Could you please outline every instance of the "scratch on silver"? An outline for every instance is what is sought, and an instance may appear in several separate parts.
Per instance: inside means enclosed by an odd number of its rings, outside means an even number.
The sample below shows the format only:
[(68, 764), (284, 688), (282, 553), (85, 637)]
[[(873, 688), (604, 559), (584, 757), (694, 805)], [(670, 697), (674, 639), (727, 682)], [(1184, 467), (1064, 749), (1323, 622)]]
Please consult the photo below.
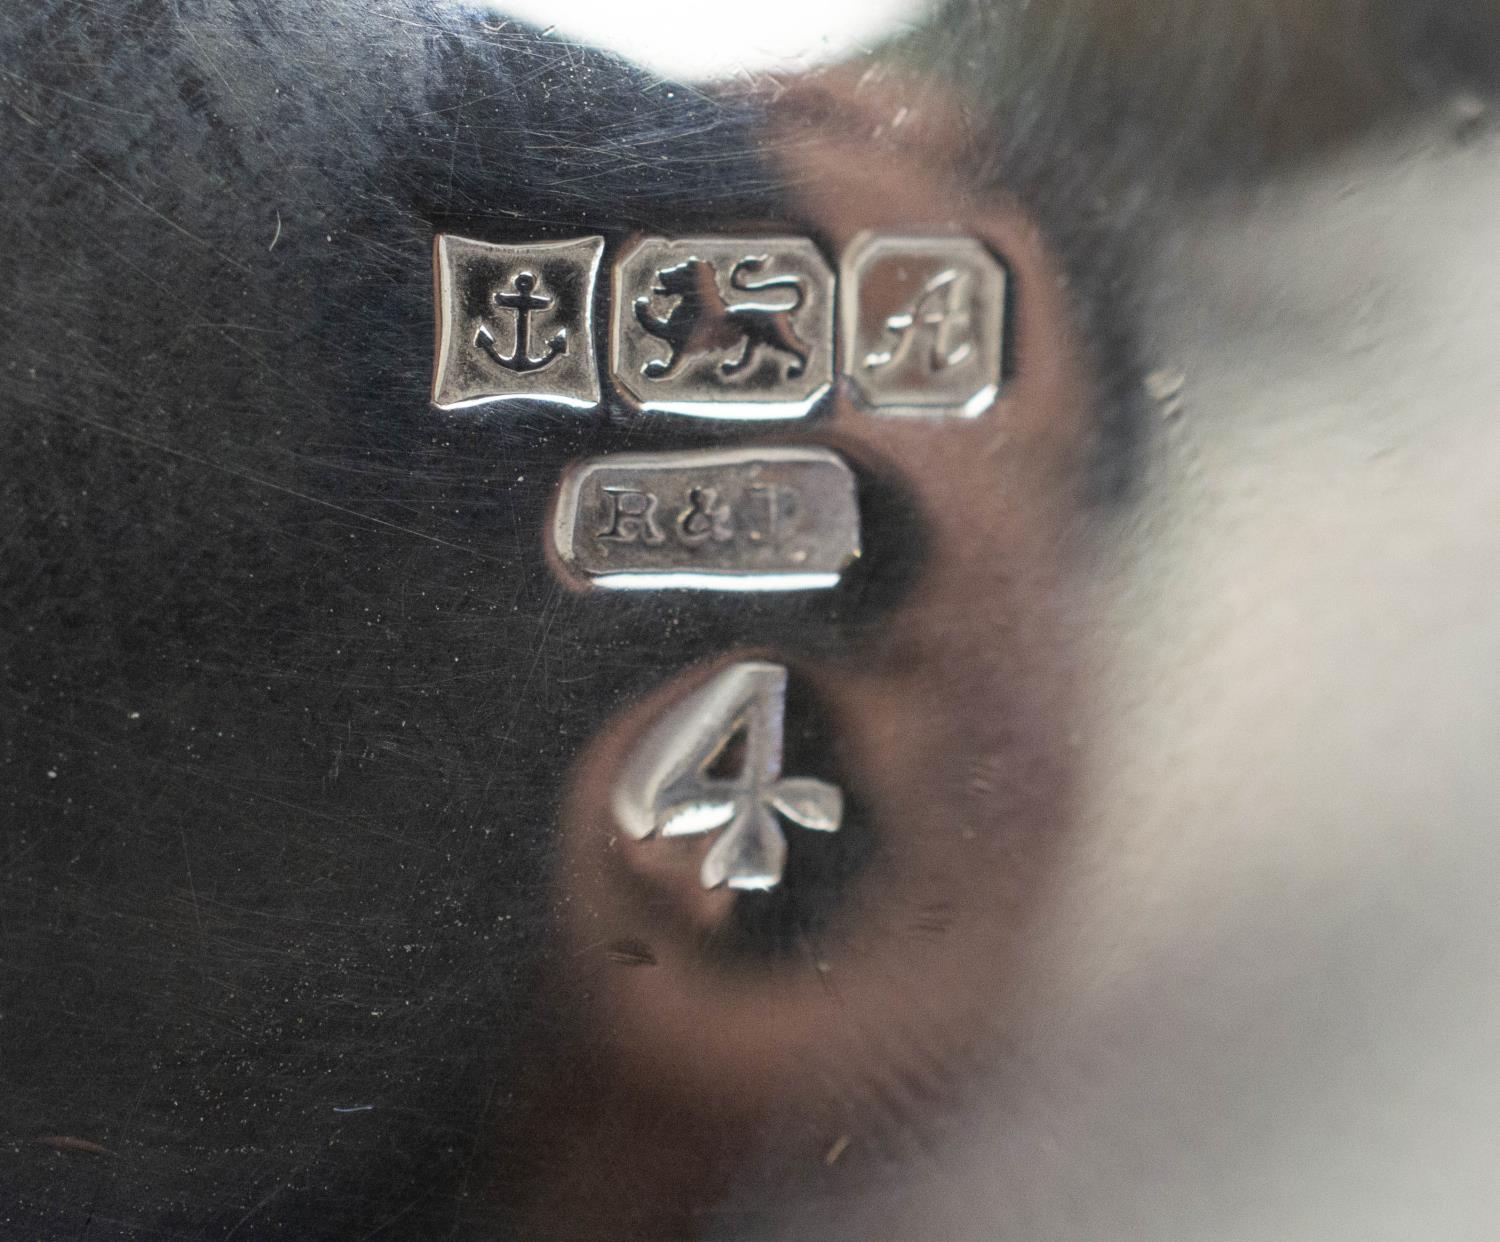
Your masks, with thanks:
[[(726, 668), (664, 715), (644, 736), (623, 769), (614, 792), (613, 809), (620, 827), (634, 840), (719, 833), (700, 866), (700, 881), (706, 889), (770, 890), (781, 882), (788, 851), (781, 819), (811, 830), (830, 833), (841, 827), (844, 797), (838, 787), (814, 778), (782, 777), (784, 721), (787, 671), (783, 666), (762, 662), (741, 662)], [(709, 771), (738, 737), (744, 738), (739, 771), (729, 776), (710, 776)]]

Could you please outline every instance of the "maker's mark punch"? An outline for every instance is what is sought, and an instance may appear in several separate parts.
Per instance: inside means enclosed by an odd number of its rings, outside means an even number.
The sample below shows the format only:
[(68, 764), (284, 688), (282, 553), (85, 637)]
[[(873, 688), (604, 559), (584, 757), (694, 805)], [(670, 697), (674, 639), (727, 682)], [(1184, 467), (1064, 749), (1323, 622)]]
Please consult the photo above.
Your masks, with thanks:
[(678, 589), (755, 592), (823, 589), (837, 586), (845, 569), (860, 555), (860, 522), (856, 478), (846, 461), (827, 449), (810, 445), (605, 455), (570, 468), (560, 487), (553, 527), (554, 548), (561, 563), (574, 575), (597, 587), (624, 589)]

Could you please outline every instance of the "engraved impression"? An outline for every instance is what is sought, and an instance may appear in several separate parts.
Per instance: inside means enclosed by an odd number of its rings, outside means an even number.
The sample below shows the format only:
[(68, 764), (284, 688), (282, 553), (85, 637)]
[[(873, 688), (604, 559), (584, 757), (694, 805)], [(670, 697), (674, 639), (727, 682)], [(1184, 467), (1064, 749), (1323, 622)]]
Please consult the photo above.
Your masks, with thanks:
[(567, 328), (561, 328), (554, 335), (545, 354), (536, 357), (530, 356), (531, 324), (530, 317), (533, 311), (544, 310), (552, 307), (554, 298), (536, 294), (537, 277), (528, 269), (517, 273), (512, 280), (512, 291), (496, 291), (491, 297), (496, 307), (515, 312), (514, 334), (516, 347), (510, 355), (504, 355), (496, 348), (494, 335), (486, 324), (481, 323), (477, 329), (475, 343), (500, 367), (520, 373), (543, 369), (553, 363), (567, 348)]
[(669, 588), (751, 591), (827, 588), (833, 586), (861, 549), (855, 479), (846, 462), (829, 450), (806, 446), (609, 456), (582, 463), (563, 479), (553, 531), (555, 548), (563, 563), (599, 586), (619, 588)]
[[(740, 260), (730, 273), (729, 286), (735, 292), (762, 293), (775, 289), (785, 290), (789, 298), (781, 304), (759, 300), (728, 302), (720, 295), (715, 264), (695, 257), (658, 272), (652, 294), (635, 298), (635, 315), (643, 329), (669, 346), (668, 358), (650, 358), (640, 369), (645, 378), (660, 381), (672, 378), (708, 351), (739, 352), (717, 363), (718, 376), (733, 383), (752, 373), (763, 349), (776, 349), (787, 355), (781, 377), (792, 380), (804, 373), (810, 349), (796, 333), (791, 317), (806, 300), (805, 280), (795, 275), (747, 285), (748, 274), (763, 269), (770, 259), (763, 255)], [(660, 316), (650, 309), (657, 295), (676, 300), (669, 312)]]
[(655, 494), (626, 487), (606, 487), (601, 488), (608, 523), (595, 536), (601, 541), (625, 544), (637, 542), (650, 546), (663, 543), (666, 538), (655, 521), (659, 500)]
[(435, 241), (438, 341), (432, 400), (440, 409), (460, 409), (506, 399), (528, 399), (588, 408), (599, 403), (600, 387), (592, 330), (592, 301), (604, 243), (599, 236), (568, 241), (502, 245), (442, 234)]
[(702, 237), (681, 239), (645, 238), (623, 253), (615, 268), (610, 360), (617, 385), (642, 409), (724, 418), (790, 418), (803, 416), (832, 384), (833, 276), (814, 245), (806, 239), (785, 237), (737, 238)]
[[(780, 883), (788, 850), (781, 819), (814, 831), (834, 832), (843, 818), (843, 797), (838, 787), (816, 779), (782, 777), (787, 669), (777, 664), (746, 661), (729, 666), (667, 713), (642, 738), (622, 771), (614, 792), (613, 809), (621, 828), (636, 841), (718, 832), (700, 867), (700, 881), (705, 889), (768, 890)], [(727, 777), (710, 774), (737, 738), (744, 740), (737, 771)]]
[(853, 241), (841, 265), (841, 336), (845, 370), (865, 403), (884, 414), (943, 414), (962, 417), (978, 416), (994, 402), (1001, 381), (1005, 272), (978, 240), (955, 237), (907, 237), (865, 234)]
[(679, 517), (678, 524), (683, 542), (690, 544), (697, 544), (711, 538), (718, 542), (726, 542), (733, 539), (732, 510), (728, 503), (720, 502), (717, 487), (691, 487), (688, 494), (689, 506)]
[(871, 371), (904, 364), (912, 347), (924, 337), (928, 355), (917, 363), (928, 375), (937, 375), (963, 363), (974, 351), (973, 318), (970, 310), (974, 274), (948, 268), (925, 281), (913, 302), (885, 319), (886, 334), (894, 342), (891, 346), (868, 353), (863, 360), (864, 367)]

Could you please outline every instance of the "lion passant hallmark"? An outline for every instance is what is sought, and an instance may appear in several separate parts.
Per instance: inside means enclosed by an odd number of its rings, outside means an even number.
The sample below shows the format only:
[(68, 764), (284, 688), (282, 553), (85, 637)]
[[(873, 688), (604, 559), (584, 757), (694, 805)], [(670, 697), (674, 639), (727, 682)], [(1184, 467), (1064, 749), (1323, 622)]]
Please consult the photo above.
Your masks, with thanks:
[(615, 265), (610, 340), (611, 373), (623, 396), (642, 409), (718, 418), (795, 418), (806, 414), (833, 383), (834, 275), (812, 242), (799, 237), (645, 238), (629, 248)]

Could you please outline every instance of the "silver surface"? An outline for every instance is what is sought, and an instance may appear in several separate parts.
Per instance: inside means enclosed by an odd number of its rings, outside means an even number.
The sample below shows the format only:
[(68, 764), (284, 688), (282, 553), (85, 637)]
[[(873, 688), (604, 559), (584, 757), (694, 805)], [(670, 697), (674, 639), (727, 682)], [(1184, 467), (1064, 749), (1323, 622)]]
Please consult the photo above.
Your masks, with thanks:
[[(1459, 1242), (1500, 1237), (1494, 1154), (1500, 1127), (1500, 677), (1500, 97), (1473, 0), (954, 0), (909, 27), (861, 28), (768, 72), (761, 46), (887, 0), (782, 7), (538, 2), (532, 26), (509, 7), (419, 3), (94, 6), (2, 6), (0, 485), (0, 1067), (9, 1071), (0, 1158), (0, 1237), (459, 1242), (914, 1242)], [(610, 297), (595, 287), (596, 413), (546, 404), (556, 304), (531, 311), (521, 355), (516, 309), (480, 304), (498, 357), (536, 359), (495, 417), (442, 415), (431, 406), (434, 233), (508, 242), (603, 235), (608, 264), (638, 236), (778, 234), (811, 237), (831, 262), (867, 235), (976, 238), (1010, 285), (999, 397), (979, 418), (872, 401), (846, 350), (808, 428), (859, 468), (862, 559), (838, 589), (784, 596), (568, 589), (550, 532), (568, 464), (789, 437), (803, 427), (639, 415), (607, 375)], [(749, 775), (726, 712), (679, 716), (678, 752), (719, 753), (685, 772), (686, 805), (746, 812), (709, 890), (700, 871), (731, 825), (634, 840), (613, 806), (660, 722), (729, 665), (785, 667), (784, 771), (843, 791), (838, 832), (789, 828), (763, 764), (776, 694), (740, 699), (764, 727)], [(940, 267), (870, 314), (867, 379), (963, 348)], [(658, 56), (703, 57), (691, 83), (605, 39), (609, 23)], [(701, 497), (688, 532), (712, 553), (724, 502)], [(777, 854), (759, 806), (786, 842), (781, 882), (754, 892)]]
[(852, 242), (840, 264), (840, 339), (843, 371), (850, 377), (862, 402), (884, 414), (917, 413), (975, 417), (990, 407), (998, 394), (1001, 378), (1006, 283), (1004, 270), (979, 241), (960, 237), (927, 237), (866, 234)]
[[(843, 817), (843, 797), (838, 787), (814, 778), (782, 778), (787, 672), (781, 665), (752, 661), (730, 665), (663, 715), (644, 736), (620, 773), (611, 804), (620, 827), (635, 841), (719, 833), (701, 863), (699, 878), (704, 889), (768, 890), (780, 884), (788, 849), (778, 816), (813, 831), (836, 832)], [(744, 745), (732, 775), (716, 776), (710, 771), (738, 737)]]
[(586, 408), (597, 405), (601, 394), (592, 330), (592, 302), (604, 241), (597, 235), (568, 241), (501, 245), (440, 233), (434, 251), (438, 338), (432, 403), (448, 411), (509, 399), (539, 400)]
[(806, 414), (832, 384), (834, 277), (815, 245), (803, 237), (734, 237), (644, 238), (626, 250), (615, 265), (611, 314), (611, 369), (622, 394), (642, 409), (727, 419), (795, 418)]
[(834, 452), (816, 447), (757, 448), (614, 455), (582, 463), (567, 474), (560, 489), (552, 532), (556, 554), (568, 569), (603, 587), (639, 589), (663, 588), (747, 591), (800, 590), (832, 587), (860, 552), (860, 520), (855, 477), (847, 464)]

